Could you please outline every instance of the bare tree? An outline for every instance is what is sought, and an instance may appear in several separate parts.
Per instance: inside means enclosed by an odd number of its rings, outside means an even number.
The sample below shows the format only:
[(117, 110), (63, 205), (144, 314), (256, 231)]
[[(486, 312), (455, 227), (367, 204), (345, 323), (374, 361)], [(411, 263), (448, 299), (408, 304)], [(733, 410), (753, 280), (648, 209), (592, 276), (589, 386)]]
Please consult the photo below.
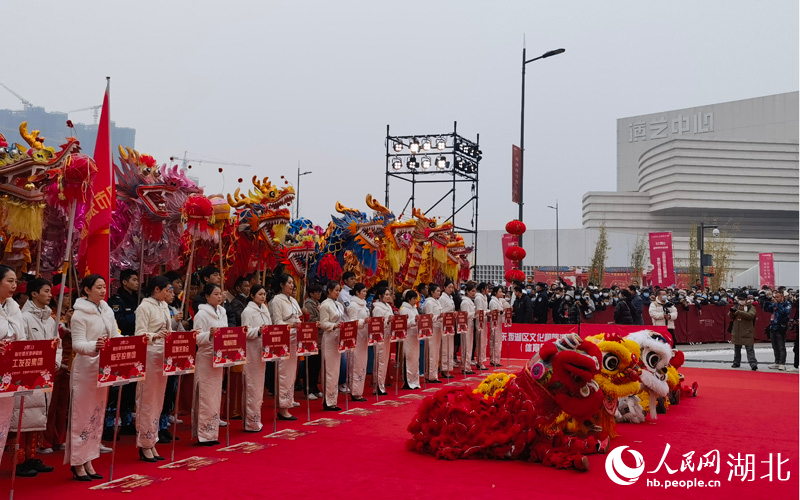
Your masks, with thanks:
[(600, 227), (600, 234), (599, 234), (595, 250), (590, 266), (590, 280), (599, 286), (602, 286), (606, 261), (607, 253), (610, 248), (607, 237), (607, 233), (605, 223), (603, 222)]
[(726, 286), (730, 280), (732, 260), (735, 254), (734, 249), (735, 240), (734, 236), (738, 231), (738, 225), (733, 225), (730, 229), (721, 227), (719, 236), (705, 239), (705, 251), (712, 256), (713, 272), (710, 282), (711, 290), (717, 290), (721, 286)]
[(649, 251), (645, 235), (638, 235), (630, 256), (630, 264), (632, 268), (633, 275), (632, 278), (640, 281), (645, 268)]

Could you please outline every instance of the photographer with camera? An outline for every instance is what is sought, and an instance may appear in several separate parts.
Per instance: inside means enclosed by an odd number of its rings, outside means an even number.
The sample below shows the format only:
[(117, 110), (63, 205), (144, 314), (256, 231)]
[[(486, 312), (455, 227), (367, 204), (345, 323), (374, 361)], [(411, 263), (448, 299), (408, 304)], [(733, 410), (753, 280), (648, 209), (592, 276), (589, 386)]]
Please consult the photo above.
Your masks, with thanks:
[(766, 291), (763, 299), (760, 298), (763, 308), (767, 312), (773, 313), (768, 328), (769, 336), (771, 340), (776, 362), (768, 367), (776, 370), (785, 371), (786, 353), (785, 340), (790, 321), (791, 307), (791, 303), (786, 301), (783, 290), (779, 289), (772, 293)]
[(582, 292), (578, 301), (578, 306), (585, 319), (588, 320), (592, 318), (594, 314), (595, 308), (594, 302), (591, 297), (590, 291), (587, 289)]
[(677, 319), (678, 313), (676, 305), (667, 300), (667, 294), (664, 289), (659, 290), (655, 301), (650, 304), (649, 309), (649, 313), (654, 326), (666, 326), (670, 334), (672, 339), (674, 339), (675, 320)]
[(737, 297), (737, 303), (729, 310), (728, 315), (731, 320), (731, 340), (735, 347), (734, 358), (732, 368), (739, 368), (741, 361), (741, 349), (744, 345), (747, 355), (747, 361), (753, 371), (757, 370), (757, 362), (753, 345), (755, 336), (754, 332), (756, 312), (755, 308), (752, 304), (748, 302), (746, 293), (740, 292)]

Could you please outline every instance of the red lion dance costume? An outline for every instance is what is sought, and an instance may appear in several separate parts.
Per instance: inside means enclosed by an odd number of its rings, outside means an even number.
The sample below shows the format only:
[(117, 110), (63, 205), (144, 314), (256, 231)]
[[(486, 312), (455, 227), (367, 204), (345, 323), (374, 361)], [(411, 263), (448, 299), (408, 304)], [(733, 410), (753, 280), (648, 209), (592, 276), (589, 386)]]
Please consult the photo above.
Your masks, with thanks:
[(602, 407), (604, 396), (593, 378), (600, 370), (601, 352), (592, 342), (582, 340), (577, 334), (571, 334), (543, 346), (517, 375), (495, 374), (489, 377), (474, 391), (464, 387), (445, 388), (423, 401), (408, 429), (412, 436), (406, 445), (409, 450), (433, 454), (438, 458), (451, 459), (469, 458), (520, 459), (560, 468), (588, 469), (588, 462), (583, 454), (598, 452), (596, 440), (563, 435), (559, 423), (559, 417), (563, 411), (579, 421), (587, 420)]

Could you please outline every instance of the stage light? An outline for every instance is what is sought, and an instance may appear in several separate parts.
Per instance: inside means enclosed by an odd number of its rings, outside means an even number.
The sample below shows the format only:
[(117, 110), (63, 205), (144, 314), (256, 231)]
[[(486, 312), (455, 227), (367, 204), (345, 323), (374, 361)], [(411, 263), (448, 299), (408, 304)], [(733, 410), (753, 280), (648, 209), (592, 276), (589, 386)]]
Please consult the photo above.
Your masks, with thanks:
[(392, 168), (395, 170), (400, 170), (402, 167), (402, 160), (398, 158), (395, 158), (392, 163)]
[(436, 146), (439, 151), (444, 150), (446, 146), (446, 142), (443, 138), (439, 137), (436, 142)]
[(447, 168), (449, 163), (444, 156), (440, 156), (436, 161), (436, 166), (439, 170), (443, 170)]
[(415, 153), (419, 152), (420, 148), (420, 144), (418, 140), (414, 138), (409, 147), (411, 153)]
[(401, 152), (403, 148), (403, 144), (398, 142), (395, 142), (394, 145), (394, 150), (397, 152)]
[(425, 151), (429, 151), (431, 148), (431, 139), (426, 137), (423, 141), (422, 144), (422, 149)]
[(430, 168), (431, 166), (431, 161), (430, 157), (426, 156), (421, 160), (421, 165), (422, 169), (426, 170)]
[(411, 156), (408, 161), (407, 164), (407, 168), (411, 170), (415, 170), (417, 169), (419, 165), (415, 157)]

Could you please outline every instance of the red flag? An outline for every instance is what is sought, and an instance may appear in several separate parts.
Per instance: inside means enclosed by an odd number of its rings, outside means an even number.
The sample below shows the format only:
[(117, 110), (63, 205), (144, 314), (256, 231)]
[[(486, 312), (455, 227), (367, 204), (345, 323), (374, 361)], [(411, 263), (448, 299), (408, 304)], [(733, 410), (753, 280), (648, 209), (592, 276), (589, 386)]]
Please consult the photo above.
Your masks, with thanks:
[(106, 284), (110, 287), (110, 226), (113, 210), (116, 205), (116, 195), (114, 183), (110, 127), (110, 82), (108, 82), (98, 129), (98, 133), (94, 153), (94, 158), (98, 171), (93, 183), (93, 196), (86, 213), (84, 226), (81, 235), (77, 270), (80, 276), (96, 273), (104, 277)]

